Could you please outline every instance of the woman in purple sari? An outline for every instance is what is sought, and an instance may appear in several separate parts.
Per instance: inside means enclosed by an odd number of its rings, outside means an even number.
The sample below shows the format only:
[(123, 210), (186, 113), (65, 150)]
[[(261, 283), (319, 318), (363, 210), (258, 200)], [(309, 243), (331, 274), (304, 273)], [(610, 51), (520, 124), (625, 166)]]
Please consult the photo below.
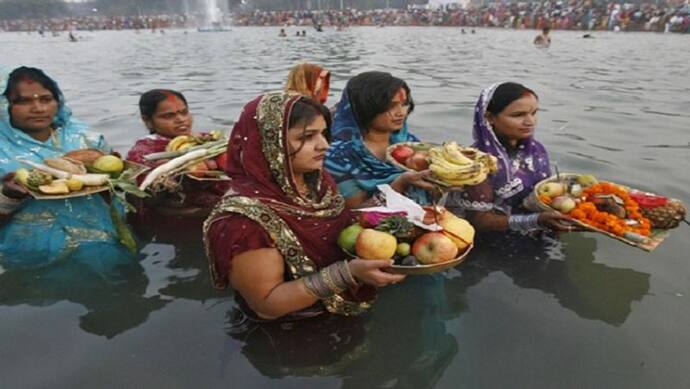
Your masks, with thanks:
[(517, 83), (507, 82), (493, 85), (483, 90), (475, 108), (473, 132), (474, 142), (473, 146), (498, 158), (498, 171), (484, 182), (465, 191), (452, 193), (447, 204), (452, 211), (462, 214), (480, 231), (509, 231), (527, 232), (545, 229), (564, 231), (572, 229), (568, 222), (569, 218), (556, 212), (531, 213), (522, 207), (522, 202), (530, 193), (538, 182), (551, 175), (548, 155), (543, 145), (534, 139), (534, 129), (536, 125), (539, 101), (535, 92)]

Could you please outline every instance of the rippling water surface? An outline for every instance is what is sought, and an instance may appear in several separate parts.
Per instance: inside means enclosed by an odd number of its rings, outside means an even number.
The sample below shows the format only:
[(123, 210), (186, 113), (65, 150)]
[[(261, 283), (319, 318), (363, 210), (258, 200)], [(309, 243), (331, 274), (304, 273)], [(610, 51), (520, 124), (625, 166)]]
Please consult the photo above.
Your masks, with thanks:
[[(383, 291), (370, 315), (358, 319), (324, 318), (288, 325), (267, 326), (241, 336), (228, 335), (228, 309), (233, 306), (231, 293), (212, 290), (196, 225), (143, 234), (140, 265), (121, 280), (106, 280), (71, 265), (36, 272), (0, 274), (0, 386), (5, 388), (148, 387), (443, 388), (470, 387), (688, 387), (690, 359), (690, 227), (683, 225), (651, 255), (596, 234), (574, 233), (530, 247), (483, 246), (474, 250), (468, 263), (438, 276), (415, 277)], [(469, 144), (473, 105), (481, 89), (496, 81), (517, 80), (538, 92), (542, 109), (537, 135), (562, 171), (586, 172), (690, 201), (690, 113), (688, 36), (641, 33), (601, 33), (589, 41), (576, 32), (554, 32), (552, 48), (539, 51), (530, 44), (534, 31), (478, 30), (474, 36), (449, 28), (360, 28), (279, 39), (275, 28), (237, 28), (225, 33), (169, 32), (162, 34), (123, 32), (84, 33), (82, 42), (68, 43), (66, 38), (0, 33), (1, 64), (40, 66), (59, 81), (76, 115), (100, 130), (121, 153), (146, 132), (136, 113), (139, 94), (156, 86), (180, 89), (188, 98), (197, 129), (231, 128), (244, 103), (262, 91), (281, 88), (290, 66), (303, 59), (323, 64), (333, 72), (330, 105), (336, 102), (348, 78), (364, 70), (387, 70), (409, 82), (417, 107), (409, 120), (414, 133), (433, 142), (452, 138)]]

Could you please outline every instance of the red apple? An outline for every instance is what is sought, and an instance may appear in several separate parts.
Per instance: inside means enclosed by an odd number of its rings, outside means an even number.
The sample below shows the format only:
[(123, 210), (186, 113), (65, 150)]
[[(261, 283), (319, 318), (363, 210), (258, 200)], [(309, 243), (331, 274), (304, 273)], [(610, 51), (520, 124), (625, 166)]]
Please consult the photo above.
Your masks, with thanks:
[(412, 247), (412, 253), (421, 264), (431, 264), (449, 261), (450, 260), (456, 258), (458, 251), (457, 245), (449, 238), (441, 232), (428, 232), (416, 239)]
[(227, 165), (228, 158), (227, 151), (217, 156), (215, 160), (219, 169), (221, 170), (225, 170)]
[(411, 156), (407, 160), (405, 164), (408, 168), (418, 171), (428, 170), (429, 164), (427, 160), (427, 152), (423, 151), (417, 151)]
[(206, 164), (203, 161), (196, 164), (189, 168), (188, 173), (194, 176), (199, 177), (203, 177), (205, 176), (205, 172), (209, 170)]
[(391, 152), (391, 156), (398, 162), (404, 165), (408, 158), (410, 158), (415, 152), (411, 147), (403, 145), (397, 147)]
[(206, 159), (208, 160), (204, 160), (204, 162), (209, 170), (218, 170), (218, 165), (215, 159)]

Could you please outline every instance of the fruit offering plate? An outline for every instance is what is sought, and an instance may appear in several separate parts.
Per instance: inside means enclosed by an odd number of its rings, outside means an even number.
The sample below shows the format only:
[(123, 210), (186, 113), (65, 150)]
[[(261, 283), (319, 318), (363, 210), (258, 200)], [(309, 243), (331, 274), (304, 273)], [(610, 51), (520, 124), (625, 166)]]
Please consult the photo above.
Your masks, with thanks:
[(443, 271), (459, 265), (464, 262), (469, 253), (473, 249), (473, 244), (472, 244), (466, 248), (465, 251), (456, 258), (448, 261), (432, 264), (419, 264), (412, 266), (397, 264), (390, 266), (386, 271), (393, 274), (414, 275), (422, 275), (431, 274)]
[[(428, 151), (431, 147), (439, 146), (438, 144), (421, 142), (401, 142), (389, 146), (386, 151), (386, 158), (388, 162), (401, 169), (405, 171), (418, 171), (399, 162), (394, 158), (392, 154), (394, 150), (398, 147), (403, 146), (407, 146), (413, 149), (415, 152), (420, 151), (424, 152)], [(433, 176), (425, 178), (425, 180), (445, 188), (450, 188), (455, 187)]]
[(421, 142), (403, 142), (389, 146), (386, 151), (386, 159), (395, 166), (406, 171), (420, 171), (429, 169), (432, 173), (426, 180), (442, 188), (460, 190), (466, 187), (477, 185), (486, 180), (489, 175), (496, 171), (498, 159), (475, 148), (462, 146), (452, 140), (441, 145)]
[[(652, 251), (664, 241), (670, 234), (670, 229), (660, 228), (650, 228), (648, 237), (638, 234), (631, 234), (621, 233), (618, 229), (618, 234), (601, 228), (579, 219), (575, 216), (582, 215), (577, 213), (573, 214), (580, 206), (569, 212), (563, 212), (558, 210), (543, 201), (549, 201), (548, 196), (544, 197), (545, 185), (552, 183), (577, 183), (579, 177), (584, 177), (583, 175), (571, 173), (562, 173), (558, 176), (553, 176), (543, 180), (538, 183), (530, 195), (525, 201), (524, 206), (528, 209), (538, 211), (558, 211), (572, 217), (573, 223), (587, 230), (600, 233), (612, 238), (648, 252)], [(600, 184), (606, 187), (617, 188), (624, 192), (636, 192), (651, 196), (661, 196), (636, 190), (623, 185), (608, 181), (595, 181), (597, 186)], [(577, 205), (584, 198), (579, 198)], [(608, 224), (608, 221), (601, 221)], [(604, 194), (605, 198), (609, 194)]]
[[(96, 186), (84, 186), (81, 190), (73, 191), (67, 194), (48, 194), (28, 188), (26, 188), (30, 195), (37, 200), (51, 200), (73, 198), (85, 196), (106, 191), (110, 189), (109, 185), (100, 185)], [(124, 168), (123, 172), (129, 169), (133, 169), (130, 176), (133, 181), (139, 176), (149, 170), (148, 166), (129, 161), (124, 161)]]

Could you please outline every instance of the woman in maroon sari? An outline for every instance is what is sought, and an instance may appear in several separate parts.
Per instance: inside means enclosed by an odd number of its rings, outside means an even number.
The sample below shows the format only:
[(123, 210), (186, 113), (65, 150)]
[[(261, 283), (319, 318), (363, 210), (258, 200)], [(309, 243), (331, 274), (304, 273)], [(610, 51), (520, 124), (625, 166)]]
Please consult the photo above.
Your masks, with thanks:
[[(171, 140), (180, 135), (191, 135), (193, 119), (186, 100), (183, 94), (177, 91), (165, 89), (155, 89), (144, 93), (140, 98), (139, 105), (141, 117), (150, 134), (138, 140), (127, 154), (127, 160), (153, 168), (168, 160), (159, 160), (149, 161), (144, 158), (147, 154), (166, 151), (166, 147)], [(157, 192), (153, 199), (149, 199), (145, 202), (138, 202), (137, 224), (149, 223), (153, 208), (158, 214), (180, 216), (206, 216), (210, 210), (219, 200), (228, 188), (227, 182), (206, 182), (186, 180), (182, 182), (169, 183), (170, 190)], [(143, 180), (145, 176), (140, 176), (138, 180)]]
[(249, 317), (256, 320), (292, 319), (317, 315), (326, 311), (346, 315), (355, 315), (367, 310), (374, 296), (375, 288), (401, 281), (404, 277), (382, 271), (391, 264), (391, 260), (344, 260), (345, 256), (336, 243), (339, 231), (354, 222), (333, 180), (322, 168), (327, 147), (328, 110), (308, 98), (277, 92), (260, 96), (246, 105), (231, 135), (228, 148), (229, 161), (226, 170), (232, 179), (230, 189), (204, 223), (204, 241), (215, 286), (224, 289), (229, 283), (237, 292), (238, 303)]

